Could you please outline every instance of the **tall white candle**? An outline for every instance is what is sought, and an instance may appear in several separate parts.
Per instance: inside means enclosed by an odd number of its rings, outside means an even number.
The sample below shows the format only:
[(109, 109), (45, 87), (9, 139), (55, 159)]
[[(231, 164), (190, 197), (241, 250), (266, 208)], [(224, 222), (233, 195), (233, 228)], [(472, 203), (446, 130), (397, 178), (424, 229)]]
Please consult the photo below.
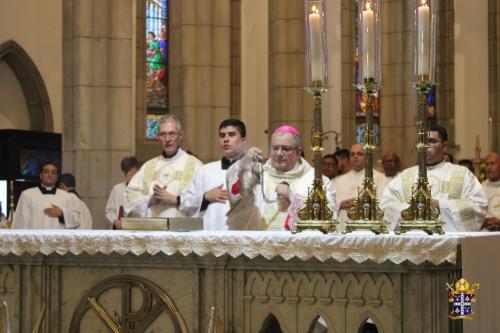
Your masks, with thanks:
[(363, 73), (363, 79), (374, 78), (375, 76), (375, 18), (374, 13), (370, 6), (368, 1), (368, 6), (362, 13), (361, 28), (362, 44), (361, 53), (362, 57)]
[(423, 5), (418, 7), (417, 34), (417, 75), (429, 75), (430, 46), (430, 14), (429, 7), (424, 3)]
[(322, 81), (323, 77), (322, 73), (323, 71), (323, 53), (321, 33), (321, 22), (320, 15), (315, 7), (313, 7), (313, 13), (309, 14), (310, 45), (311, 67), (311, 81)]

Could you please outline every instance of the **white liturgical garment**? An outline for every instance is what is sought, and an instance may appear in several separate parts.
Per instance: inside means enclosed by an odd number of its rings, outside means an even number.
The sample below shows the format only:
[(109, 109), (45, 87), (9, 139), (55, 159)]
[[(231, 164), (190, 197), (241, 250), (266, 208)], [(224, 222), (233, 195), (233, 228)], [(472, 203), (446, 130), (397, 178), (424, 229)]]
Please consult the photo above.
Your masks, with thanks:
[(491, 217), (500, 218), (500, 180), (494, 181), (486, 180), (481, 184), (485, 192), (486, 196), (488, 200), (488, 208), (486, 216)]
[[(289, 185), (291, 192), (295, 193), (300, 179), (309, 173), (313, 168), (309, 165), (305, 159), (301, 158), (292, 170), (285, 172), (279, 171), (272, 167), (270, 159), (262, 166), (263, 174), (263, 182), (256, 184), (253, 188), (253, 195), (251, 199), (253, 203), (257, 208), (262, 218), (260, 229), (265, 230), (285, 230), (285, 225), (288, 215), (288, 210), (280, 211), (278, 207), (276, 188), (280, 183), (285, 182)], [(232, 192), (235, 182), (242, 182), (239, 178), (240, 168), (243, 169), (244, 167), (240, 167), (241, 162), (245, 162), (244, 160), (240, 160), (233, 165), (228, 171), (228, 189)], [(239, 204), (238, 201), (244, 202), (240, 196), (229, 195), (235, 205)]]
[(191, 217), (203, 216), (203, 222), (204, 230), (227, 230), (226, 219), (226, 214), (229, 209), (229, 202), (223, 203), (214, 202), (209, 204), (205, 210), (201, 210), (204, 194), (215, 187), (222, 185), (222, 189), (226, 189), (226, 170), (223, 170), (221, 160), (219, 160), (204, 165), (197, 170), (193, 178), (181, 195), (181, 204), (179, 208), (184, 215)]
[[(337, 177), (333, 179), (333, 187), (336, 192), (336, 206), (339, 211), (338, 214), (338, 218), (342, 226), (348, 219), (347, 214), (347, 210), (344, 209), (340, 210), (340, 203), (346, 199), (357, 198), (358, 191), (362, 189), (365, 175), (365, 168), (358, 172), (352, 169), (350, 171), (343, 175)], [(378, 198), (380, 198), (387, 181), (384, 174), (374, 169), (373, 172), (373, 176)]]
[(72, 193), (70, 193), (70, 195), (74, 196), (75, 210), (78, 211), (79, 217), (79, 228), (77, 229), (92, 229), (93, 224), (91, 212), (83, 200), (80, 199), (76, 194)]
[(174, 156), (167, 158), (161, 155), (146, 162), (134, 176), (127, 187), (127, 197), (125, 207), (125, 213), (130, 217), (179, 217), (183, 216), (177, 208), (176, 204), (169, 204), (162, 202), (150, 205), (150, 199), (154, 193), (153, 188), (155, 184), (165, 187), (167, 191), (176, 196), (180, 195), (190, 181), (193, 177), (196, 171), (202, 164), (198, 159), (193, 156), (188, 154), (180, 148)]
[(105, 213), (107, 221), (110, 222), (110, 227), (112, 227), (115, 220), (118, 218), (120, 206), (125, 206), (126, 186), (126, 182), (122, 182), (113, 186), (108, 199), (105, 209)]
[[(479, 231), (482, 225), (487, 206), (487, 199), (481, 185), (475, 176), (465, 167), (443, 161), (433, 166), (428, 166), (427, 175), (431, 189), (432, 198), (439, 202), (440, 213), (439, 220), (445, 222), (443, 229), (447, 231)], [(401, 221), (401, 211), (409, 206), (408, 201), (411, 196), (411, 192), (418, 177), (418, 166), (414, 166), (405, 170), (385, 187), (381, 201), (381, 207), (385, 213), (387, 221), (391, 221), (391, 229), (396, 228), (396, 223)]]
[[(14, 220), (12, 224), (12, 229), (76, 229), (86, 227), (80, 224), (81, 219), (78, 202), (76, 201), (77, 197), (73, 194), (56, 188), (55, 194), (43, 194), (39, 187), (34, 187), (25, 190), (21, 193), (14, 216)], [(44, 209), (52, 207), (53, 204), (58, 207), (63, 211), (64, 223), (61, 223), (57, 217), (50, 217), (44, 214)]]

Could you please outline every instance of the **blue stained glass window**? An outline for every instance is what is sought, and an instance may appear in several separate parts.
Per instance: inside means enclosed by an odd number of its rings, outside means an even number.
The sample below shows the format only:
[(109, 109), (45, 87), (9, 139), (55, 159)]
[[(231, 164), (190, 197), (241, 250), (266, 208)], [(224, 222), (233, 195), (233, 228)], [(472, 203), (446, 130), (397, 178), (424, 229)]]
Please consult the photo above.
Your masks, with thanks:
[(148, 112), (161, 113), (165, 113), (168, 105), (168, 11), (168, 0), (146, 0), (146, 74), (147, 78), (146, 83), (146, 101)]

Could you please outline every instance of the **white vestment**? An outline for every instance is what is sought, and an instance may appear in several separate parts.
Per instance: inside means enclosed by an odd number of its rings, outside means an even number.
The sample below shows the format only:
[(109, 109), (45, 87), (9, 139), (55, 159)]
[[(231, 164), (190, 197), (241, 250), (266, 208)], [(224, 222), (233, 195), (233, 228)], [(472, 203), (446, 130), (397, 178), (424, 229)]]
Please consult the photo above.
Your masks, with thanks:
[(146, 162), (134, 176), (127, 187), (125, 209), (125, 215), (132, 217), (179, 217), (183, 216), (177, 208), (176, 204), (169, 204), (162, 202), (156, 203), (150, 206), (150, 198), (154, 195), (153, 188), (156, 184), (166, 188), (167, 191), (176, 196), (180, 195), (190, 181), (193, 177), (196, 171), (202, 164), (197, 158), (180, 149), (174, 156), (167, 158), (161, 155)]
[[(487, 205), (487, 198), (477, 178), (465, 167), (442, 161), (436, 165), (427, 167), (427, 176), (431, 189), (432, 198), (439, 202), (440, 213), (439, 220), (445, 222), (443, 229), (447, 231), (478, 231), (482, 226)], [(408, 202), (411, 196), (412, 189), (415, 185), (418, 177), (418, 166), (414, 166), (405, 170), (385, 187), (381, 201), (381, 208), (385, 211), (386, 220), (391, 223), (391, 229), (395, 228), (397, 223), (401, 221), (401, 211), (409, 206)]]
[[(55, 194), (42, 194), (41, 190), (37, 187), (33, 187), (25, 190), (21, 193), (14, 216), (14, 220), (12, 224), (12, 229), (77, 229), (86, 226), (80, 224), (81, 219), (80, 216), (81, 212), (79, 209), (78, 202), (74, 199), (78, 199), (74, 194), (58, 189)], [(44, 214), (45, 208), (52, 208), (52, 204), (58, 207), (63, 211), (64, 223), (60, 223), (58, 217), (50, 217)]]
[(226, 214), (229, 209), (229, 202), (223, 203), (214, 202), (209, 204), (205, 211), (200, 211), (203, 199), (205, 193), (218, 186), (223, 185), (222, 189), (226, 189), (226, 170), (222, 169), (221, 159), (204, 165), (197, 170), (193, 178), (182, 193), (181, 198), (181, 204), (179, 208), (182, 213), (187, 216), (192, 217), (202, 216), (204, 230), (227, 230), (226, 219)]
[[(348, 221), (347, 210), (343, 209), (340, 209), (340, 203), (346, 199), (357, 198), (359, 192), (363, 187), (363, 183), (365, 175), (365, 168), (358, 172), (352, 169), (347, 173), (333, 179), (333, 187), (336, 192), (336, 206), (338, 210), (338, 218), (341, 226)], [(374, 169), (373, 172), (373, 176), (378, 198), (380, 199), (383, 190), (387, 183), (386, 178), (384, 174)]]
[(73, 196), (74, 196), (75, 210), (77, 210), (79, 214), (79, 225), (80, 225), (78, 229), (92, 229), (93, 223), (91, 213), (88, 207), (83, 200), (80, 199), (76, 194), (72, 193), (69, 194)]
[(118, 218), (119, 212), (120, 207), (125, 207), (126, 185), (124, 181), (113, 186), (111, 191), (105, 208), (105, 212), (106, 218), (110, 223), (110, 228), (112, 228), (114, 221)]
[[(285, 230), (285, 222), (289, 215), (289, 211), (279, 211), (277, 199), (276, 188), (280, 183), (285, 182), (289, 185), (291, 192), (290, 199), (292, 200), (297, 192), (302, 196), (307, 195), (308, 186), (312, 186), (312, 181), (314, 177), (314, 169), (309, 165), (305, 159), (301, 158), (292, 170), (285, 172), (278, 171), (272, 167), (270, 159), (262, 166), (263, 174), (263, 181), (254, 186), (252, 200), (259, 211), (262, 219), (260, 226), (261, 230)], [(228, 171), (228, 187), (231, 191), (234, 186), (235, 178), (230, 176), (232, 174), (237, 174), (240, 167), (240, 161), (234, 164)], [(334, 199), (335, 195), (328, 179), (324, 176), (323, 178), (327, 187), (328, 197)], [(241, 197), (230, 195), (230, 197), (236, 205), (238, 200), (244, 201)], [(305, 180), (301, 181), (302, 177)]]
[(481, 184), (485, 192), (486, 196), (488, 200), (488, 207), (486, 217), (494, 217), (500, 220), (500, 180), (495, 181), (491, 181), (487, 179)]

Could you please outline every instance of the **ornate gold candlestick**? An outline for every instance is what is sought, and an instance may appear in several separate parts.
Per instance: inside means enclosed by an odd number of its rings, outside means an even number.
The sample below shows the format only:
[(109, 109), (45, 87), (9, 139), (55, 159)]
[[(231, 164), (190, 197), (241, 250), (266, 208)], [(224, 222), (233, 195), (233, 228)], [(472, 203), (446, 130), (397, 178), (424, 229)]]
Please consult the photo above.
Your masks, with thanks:
[(332, 220), (333, 214), (332, 210), (328, 207), (328, 201), (322, 178), (322, 158), (323, 144), (322, 113), (322, 94), (327, 91), (328, 84), (327, 65), (327, 53), (326, 22), (326, 0), (304, 0), (306, 43), (306, 91), (314, 96), (314, 101), (314, 120), (311, 137), (311, 144), (314, 155), (314, 177), (312, 188), (308, 188), (308, 194), (303, 207), (298, 210), (297, 214), (299, 219), (296, 223), (292, 233), (296, 233), (308, 229), (320, 230), (324, 233), (332, 232), (336, 231), (336, 221)]
[(346, 222), (345, 233), (351, 232), (355, 230), (370, 230), (376, 234), (383, 233), (388, 233), (387, 227), (388, 223), (383, 219), (384, 215), (383, 211), (379, 207), (375, 183), (373, 177), (373, 153), (376, 147), (375, 142), (375, 136), (373, 126), (373, 107), (375, 95), (380, 86), (372, 79), (360, 84), (356, 87), (367, 94), (365, 133), (364, 137), (365, 139), (364, 147), (365, 153), (365, 175), (362, 188), (358, 190), (358, 194), (354, 206), (348, 210), (347, 215), (350, 220)]
[(320, 80), (315, 87), (305, 89), (314, 96), (314, 121), (311, 138), (311, 144), (314, 155), (314, 168), (315, 174), (312, 186), (308, 191), (308, 195), (304, 203), (304, 207), (299, 210), (298, 215), (300, 219), (297, 223), (293, 233), (299, 232), (303, 230), (310, 229), (320, 230), (324, 233), (332, 232), (336, 232), (336, 221), (332, 220), (333, 214), (332, 210), (328, 207), (328, 201), (322, 179), (322, 163), (323, 137), (321, 109), (322, 101), (322, 93), (328, 90), (320, 85)]
[(426, 116), (427, 100), (429, 92), (433, 85), (432, 82), (424, 78), (413, 85), (418, 90), (419, 105), (419, 120), (417, 126), (417, 146), (416, 144), (418, 163), (418, 178), (414, 187), (412, 187), (412, 194), (408, 202), (410, 206), (401, 212), (402, 221), (396, 229), (394, 233), (398, 234), (403, 233), (409, 230), (422, 230), (429, 234), (437, 233), (444, 234), (442, 227), (444, 223), (437, 220), (441, 211), (432, 204), (432, 195), (427, 176), (427, 157), (426, 152), (429, 145), (429, 128)]

